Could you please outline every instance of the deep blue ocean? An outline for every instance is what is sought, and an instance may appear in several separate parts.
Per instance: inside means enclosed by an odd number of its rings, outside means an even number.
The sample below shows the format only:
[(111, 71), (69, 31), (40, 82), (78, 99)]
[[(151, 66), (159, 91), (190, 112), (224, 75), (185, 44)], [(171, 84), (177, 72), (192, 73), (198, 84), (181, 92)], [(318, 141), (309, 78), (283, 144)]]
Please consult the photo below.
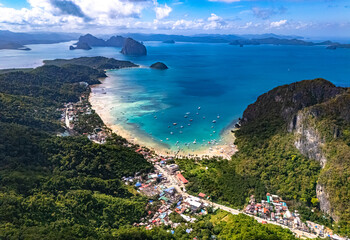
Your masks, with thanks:
[[(231, 123), (239, 118), (247, 106), (255, 101), (258, 96), (277, 86), (307, 79), (324, 78), (339, 86), (350, 86), (350, 49), (327, 50), (324, 46), (273, 46), (267, 45), (238, 47), (224, 44), (186, 43), (166, 44), (158, 42), (145, 42), (149, 56), (141, 57), (127, 57), (120, 54), (118, 48), (95, 48), (90, 51), (77, 50), (72, 52), (68, 50), (69, 43), (46, 45), (31, 45), (32, 51), (26, 52), (7, 50), (0, 51), (0, 68), (29, 67), (40, 65), (43, 59), (68, 58), (83, 56), (104, 56), (131, 61), (144, 67), (138, 68), (109, 71), (105, 90), (111, 102), (105, 104), (117, 102), (119, 107), (111, 107), (111, 113), (118, 123), (128, 124), (145, 133), (152, 135), (156, 141), (161, 141), (174, 147), (178, 140), (180, 145), (196, 141), (198, 146), (214, 139), (219, 140), (221, 131)], [(146, 67), (157, 61), (163, 62), (170, 68), (164, 71), (151, 69)]]

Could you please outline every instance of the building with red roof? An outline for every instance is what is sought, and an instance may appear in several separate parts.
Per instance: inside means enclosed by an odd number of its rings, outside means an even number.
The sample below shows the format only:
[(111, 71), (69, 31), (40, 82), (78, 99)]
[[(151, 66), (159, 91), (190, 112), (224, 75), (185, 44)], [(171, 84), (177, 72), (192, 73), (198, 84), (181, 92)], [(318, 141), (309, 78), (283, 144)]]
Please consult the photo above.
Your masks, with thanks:
[(188, 179), (187, 181), (184, 176), (180, 173), (179, 174), (178, 172), (177, 177), (182, 183), (187, 184), (188, 183)]
[(205, 198), (206, 196), (207, 195), (203, 193), (199, 193), (198, 196), (202, 198)]

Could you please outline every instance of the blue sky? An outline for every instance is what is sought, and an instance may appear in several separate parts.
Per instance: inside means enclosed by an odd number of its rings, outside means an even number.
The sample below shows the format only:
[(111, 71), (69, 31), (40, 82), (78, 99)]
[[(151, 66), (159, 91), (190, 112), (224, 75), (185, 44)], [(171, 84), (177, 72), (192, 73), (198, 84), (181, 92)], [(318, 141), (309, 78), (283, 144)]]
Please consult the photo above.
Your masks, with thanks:
[(97, 0), (0, 0), (0, 28), (16, 31), (51, 31), (108, 33), (123, 32), (136, 32), (180, 34), (214, 33), (221, 34), (243, 34), (266, 33), (289, 34), (313, 37), (350, 37), (350, 0), (284, 0), (278, 1), (272, 0), (268, 1), (256, 0)]

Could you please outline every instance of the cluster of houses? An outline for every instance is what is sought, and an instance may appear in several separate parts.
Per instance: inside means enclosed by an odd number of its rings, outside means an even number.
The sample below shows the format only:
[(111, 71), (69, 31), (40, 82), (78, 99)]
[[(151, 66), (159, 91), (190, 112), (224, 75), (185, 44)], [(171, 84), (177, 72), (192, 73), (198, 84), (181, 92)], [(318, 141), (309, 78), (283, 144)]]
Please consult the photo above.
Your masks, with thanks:
[[(180, 186), (185, 184), (188, 182), (179, 171), (179, 166), (169, 162), (173, 159), (154, 156), (147, 149), (139, 148), (135, 151), (142, 154), (156, 165), (160, 166), (167, 174), (168, 178), (157, 169), (154, 172), (146, 174), (137, 174), (132, 177), (123, 177), (122, 179), (125, 184), (134, 186), (137, 190), (139, 192), (155, 200), (150, 200), (148, 205), (153, 206), (148, 212), (148, 216), (142, 219), (141, 222), (136, 224), (139, 226), (145, 226), (147, 230), (160, 225), (167, 225), (175, 229), (180, 223), (172, 221), (170, 215), (178, 214), (182, 218), (184, 222), (193, 222), (197, 220), (196, 216), (207, 214), (207, 208), (210, 206), (202, 200), (206, 198), (206, 195), (202, 193), (197, 197), (184, 195), (177, 191), (174, 185)], [(175, 179), (178, 182), (174, 182)]]
[[(67, 130), (70, 134), (70, 135), (74, 135), (76, 133), (75, 128), (76, 130), (76, 125), (79, 120), (79, 116), (84, 115), (90, 115), (94, 112), (93, 111), (89, 103), (84, 96), (81, 96), (79, 101), (76, 103), (72, 103), (72, 102), (65, 104), (63, 111), (62, 117), (62, 121), (65, 125)], [(105, 126), (93, 126), (95, 127), (93, 131), (88, 133), (83, 133), (83, 135), (86, 135), (90, 140), (95, 142), (101, 144), (105, 143), (107, 138), (108, 138), (110, 133), (109, 132), (106, 128)]]
[(250, 215), (258, 216), (259, 217), (270, 221), (274, 221), (280, 224), (287, 226), (291, 228), (298, 229), (302, 231), (316, 234), (321, 237), (327, 236), (331, 236), (332, 234), (331, 230), (321, 225), (308, 221), (306, 223), (303, 223), (297, 210), (293, 212), (289, 210), (286, 202), (282, 198), (277, 195), (272, 195), (269, 193), (266, 194), (266, 200), (262, 200), (259, 204), (255, 200), (254, 195), (251, 195), (249, 203), (245, 208), (244, 212)]

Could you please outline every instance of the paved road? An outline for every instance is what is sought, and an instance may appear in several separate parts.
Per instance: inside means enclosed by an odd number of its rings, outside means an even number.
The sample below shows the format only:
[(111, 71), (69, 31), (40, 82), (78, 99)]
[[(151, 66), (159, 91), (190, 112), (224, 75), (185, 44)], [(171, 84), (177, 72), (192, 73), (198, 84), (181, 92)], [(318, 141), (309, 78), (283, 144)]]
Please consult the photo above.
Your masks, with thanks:
[[(232, 214), (237, 215), (241, 213), (251, 217), (254, 217), (257, 221), (261, 223), (263, 221), (268, 222), (266, 223), (277, 225), (283, 228), (287, 228), (291, 230), (293, 232), (299, 237), (304, 238), (317, 238), (317, 235), (305, 232), (300, 230), (294, 229), (276, 222), (257, 217), (258, 216), (252, 216), (247, 214), (242, 211), (225, 206), (220, 204), (214, 203), (210, 201), (202, 199), (203, 202), (208, 204), (216, 208), (223, 210)], [(168, 172), (158, 165), (155, 165), (155, 168), (161, 172), (163, 176), (165, 176), (169, 181), (167, 188), (168, 187), (174, 187), (182, 196), (187, 197), (195, 197), (183, 191), (182, 189), (185, 189), (185, 186), (176, 179), (174, 175), (170, 175)]]

